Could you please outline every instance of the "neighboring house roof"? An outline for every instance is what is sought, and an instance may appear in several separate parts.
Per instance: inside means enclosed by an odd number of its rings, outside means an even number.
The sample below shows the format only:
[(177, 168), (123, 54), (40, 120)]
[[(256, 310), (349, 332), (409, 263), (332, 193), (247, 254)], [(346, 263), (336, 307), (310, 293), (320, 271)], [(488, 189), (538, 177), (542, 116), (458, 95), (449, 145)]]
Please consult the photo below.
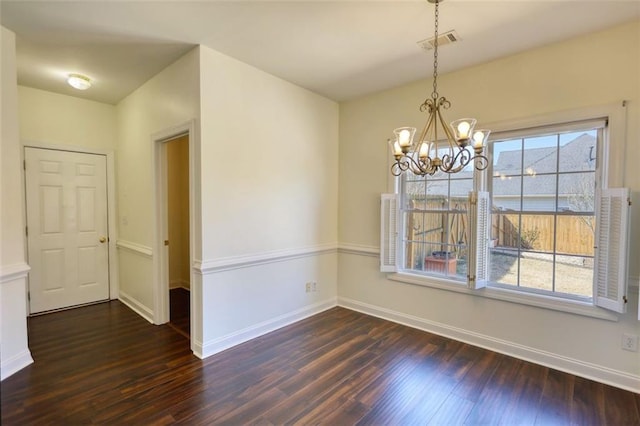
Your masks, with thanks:
[[(591, 135), (584, 133), (571, 141), (559, 147), (559, 169), (562, 171), (582, 171), (593, 170), (595, 166), (595, 151), (596, 139)], [(536, 173), (555, 172), (558, 160), (555, 147), (544, 147), (546, 148), (527, 149), (524, 154), (524, 168), (525, 175), (530, 169)], [(522, 150), (501, 151), (494, 166), (494, 173), (497, 172), (507, 174), (519, 174), (521, 170)]]
[[(561, 146), (558, 151), (555, 147), (527, 149), (524, 155), (524, 167), (521, 167), (522, 157), (522, 150), (503, 151), (499, 153), (494, 166), (493, 195), (497, 197), (513, 196), (519, 194), (521, 185), (525, 196), (531, 196), (544, 197), (555, 196), (556, 175), (547, 175), (543, 173), (555, 173), (558, 165), (561, 171), (566, 172), (594, 171), (595, 167), (596, 138), (591, 135), (584, 133), (573, 140)], [(558, 192), (561, 197), (584, 193), (593, 185), (593, 175), (571, 174), (560, 177), (558, 184)], [(451, 196), (458, 197), (466, 196), (473, 187), (471, 171), (465, 171), (452, 175)], [(447, 196), (448, 180), (428, 180), (428, 194)], [(411, 183), (410, 193), (419, 194), (424, 192), (424, 183)], [(525, 174), (521, 183), (520, 173)]]

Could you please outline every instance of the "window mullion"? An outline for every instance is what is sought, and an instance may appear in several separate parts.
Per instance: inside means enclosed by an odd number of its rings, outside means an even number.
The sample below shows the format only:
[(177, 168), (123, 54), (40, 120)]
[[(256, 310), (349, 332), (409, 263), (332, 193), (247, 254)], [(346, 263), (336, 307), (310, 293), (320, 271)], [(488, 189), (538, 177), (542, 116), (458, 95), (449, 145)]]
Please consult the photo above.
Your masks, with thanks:
[(552, 291), (555, 292), (556, 290), (556, 279), (557, 245), (557, 237), (558, 217), (557, 213), (559, 205), (559, 192), (560, 170), (560, 137), (559, 133), (556, 137), (556, 168), (555, 191), (554, 225), (552, 265)]

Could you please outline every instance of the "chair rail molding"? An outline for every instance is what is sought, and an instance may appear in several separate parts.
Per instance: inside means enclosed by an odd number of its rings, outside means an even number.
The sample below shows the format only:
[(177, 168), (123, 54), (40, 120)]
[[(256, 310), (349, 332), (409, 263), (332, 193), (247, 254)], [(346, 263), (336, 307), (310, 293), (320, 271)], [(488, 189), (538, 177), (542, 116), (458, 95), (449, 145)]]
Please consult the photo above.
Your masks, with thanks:
[(352, 243), (344, 243), (340, 242), (338, 246), (338, 252), (342, 254), (349, 254), (362, 256), (377, 257), (380, 255), (380, 247), (376, 246), (365, 245)]
[(208, 260), (197, 260), (193, 262), (193, 268), (196, 273), (204, 275), (225, 271), (251, 267), (271, 263), (286, 261), (299, 258), (336, 253), (338, 247), (338, 243), (325, 243), (312, 246), (298, 248), (279, 250), (266, 251), (261, 253), (246, 255), (232, 256)]
[(133, 253), (149, 258), (153, 258), (153, 251), (151, 247), (140, 244), (137, 243), (119, 239), (116, 244), (116, 248)]
[(10, 282), (22, 278), (26, 278), (31, 268), (27, 263), (22, 262), (17, 264), (4, 265), (0, 266), (0, 283)]

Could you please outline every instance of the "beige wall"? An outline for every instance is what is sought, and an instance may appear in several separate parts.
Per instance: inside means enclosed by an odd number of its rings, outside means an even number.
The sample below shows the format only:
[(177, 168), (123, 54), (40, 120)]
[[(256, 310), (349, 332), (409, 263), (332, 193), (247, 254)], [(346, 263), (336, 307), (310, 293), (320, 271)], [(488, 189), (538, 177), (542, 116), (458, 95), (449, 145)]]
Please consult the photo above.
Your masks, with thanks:
[(168, 220), (169, 248), (169, 280), (170, 288), (176, 288), (181, 287), (189, 289), (190, 285), (189, 233), (189, 140), (187, 135), (167, 142), (166, 147), (167, 162)]
[(112, 105), (54, 93), (28, 87), (19, 86), (18, 90), (19, 98), (20, 135), (23, 143), (33, 142), (110, 151), (116, 150), (116, 108)]
[[(256, 332), (282, 323), (283, 318), (298, 318), (328, 302), (334, 303), (336, 292), (336, 253), (320, 254), (327, 247), (336, 247), (337, 230), (338, 105), (334, 102), (203, 46), (201, 50), (201, 85), (202, 115), (201, 138), (203, 261), (206, 271), (203, 279), (204, 353), (211, 353), (208, 348), (225, 346), (225, 338), (241, 335), (251, 336)], [(314, 293), (304, 293), (307, 281), (316, 281), (319, 289)]]
[(32, 362), (27, 340), (26, 303), (26, 283), (28, 268), (26, 261), (24, 238), (25, 224), (21, 165), (22, 161), (19, 133), (17, 106), (18, 100), (16, 66), (15, 34), (0, 26), (1, 68), (0, 135), (1, 139), (0, 150), (0, 309), (0, 379), (5, 378)]
[(334, 102), (208, 48), (202, 48), (201, 70), (202, 90), (202, 184), (208, 188), (202, 199), (203, 217), (208, 218), (203, 225), (203, 259), (211, 259), (250, 254), (273, 250), (337, 242), (337, 175), (338, 105)]
[[(622, 176), (637, 198), (640, 190), (640, 170), (630, 162), (640, 157), (640, 22), (635, 22), (441, 76), (438, 91), (452, 102), (452, 108), (446, 111), (446, 118), (476, 116), (481, 123), (498, 122), (567, 110), (628, 101), (627, 139), (612, 141), (611, 148), (616, 156), (630, 160), (622, 174), (623, 164), (612, 164), (612, 173)], [(601, 380), (617, 378), (626, 383), (640, 383), (640, 366), (638, 354), (620, 349), (621, 333), (638, 334), (637, 309), (637, 290), (631, 292), (630, 314), (622, 315), (614, 322), (390, 281), (380, 273), (377, 258), (344, 253), (339, 258), (339, 295), (342, 299), (404, 319), (411, 318), (430, 329), (458, 333), (470, 340), (477, 338), (497, 350), (524, 351), (554, 362), (597, 371)], [(371, 247), (379, 246), (379, 194), (390, 190), (389, 153), (386, 141), (394, 128), (407, 125), (421, 128), (426, 117), (418, 111), (418, 106), (431, 91), (431, 80), (426, 80), (341, 104), (340, 117), (340, 199), (339, 234), (341, 243)], [(630, 274), (636, 283), (640, 274), (640, 209), (633, 208)], [(622, 178), (616, 177), (611, 183), (620, 185)]]
[[(154, 252), (156, 229), (154, 196), (152, 135), (199, 118), (199, 50), (197, 47), (159, 73), (116, 105), (118, 150), (117, 173), (118, 225), (120, 242), (135, 249), (119, 249), (120, 281), (120, 295), (140, 312), (146, 313), (148, 319), (154, 316), (154, 284), (157, 278), (154, 274), (153, 259), (160, 254)], [(200, 247), (196, 241), (196, 257), (199, 254)]]

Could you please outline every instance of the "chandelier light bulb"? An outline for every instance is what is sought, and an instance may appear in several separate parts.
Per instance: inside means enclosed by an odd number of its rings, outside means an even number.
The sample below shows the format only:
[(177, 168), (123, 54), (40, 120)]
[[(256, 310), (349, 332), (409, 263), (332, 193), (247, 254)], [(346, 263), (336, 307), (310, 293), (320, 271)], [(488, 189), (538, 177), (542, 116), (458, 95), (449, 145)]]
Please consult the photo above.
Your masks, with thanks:
[(410, 145), (410, 131), (405, 129), (400, 131), (398, 141), (400, 147), (405, 147)]
[(484, 146), (487, 142), (489, 135), (491, 131), (487, 129), (482, 129), (480, 130), (476, 130), (473, 134), (473, 147), (477, 152), (481, 152)]
[(91, 87), (92, 83), (89, 77), (79, 74), (73, 73), (75, 74), (69, 74), (67, 81), (69, 85), (78, 90), (86, 90)]
[(421, 158), (425, 158), (428, 156), (429, 150), (429, 143), (427, 142), (422, 142), (422, 144), (420, 146), (419, 153), (419, 157)]
[(470, 125), (467, 121), (463, 121), (458, 124), (457, 128), (459, 137), (462, 139), (466, 139), (469, 135)]
[(395, 156), (401, 156), (402, 154), (402, 150), (400, 145), (398, 141), (397, 141), (393, 143), (393, 152)]

